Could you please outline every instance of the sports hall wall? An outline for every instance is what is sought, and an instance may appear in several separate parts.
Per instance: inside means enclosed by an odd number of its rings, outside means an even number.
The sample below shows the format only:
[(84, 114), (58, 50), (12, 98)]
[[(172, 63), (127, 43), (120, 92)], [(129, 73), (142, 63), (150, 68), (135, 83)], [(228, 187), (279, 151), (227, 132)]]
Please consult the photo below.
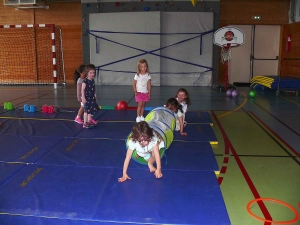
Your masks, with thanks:
[(62, 31), (63, 44), (65, 65), (66, 81), (69, 82), (73, 82), (73, 75), (74, 71), (82, 62), (81, 27), (82, 18), (81, 17), (81, 6), (80, 2), (66, 2), (62, 3), (56, 2), (52, 3), (46, 2), (50, 9), (25, 9), (15, 10), (14, 8), (8, 7), (3, 5), (3, 0), (0, 3), (0, 24), (3, 25), (8, 24), (12, 25), (19, 24), (54, 24), (57, 26), (61, 27)]
[[(44, 23), (53, 23), (62, 28), (63, 34), (63, 43), (65, 63), (66, 78), (67, 82), (73, 82), (73, 72), (86, 57), (84, 50), (86, 46), (82, 46), (82, 40), (85, 44), (84, 38), (89, 39), (84, 33), (84, 27), (86, 23), (84, 13), (82, 13), (83, 7), (89, 7), (79, 2), (61, 2), (55, 1), (44, 2), (51, 7), (48, 9), (35, 9), (17, 10), (3, 5), (2, 0), (0, 3), (0, 24), (21, 24)], [(221, 0), (217, 1), (220, 12), (220, 17), (215, 18), (214, 22), (220, 22), (219, 27), (235, 24), (254, 25), (282, 25), (282, 32), (280, 54), (280, 58), (293, 57), (300, 58), (300, 22), (289, 24), (289, 16), (290, 0)], [(283, 64), (282, 70), (282, 74), (299, 76), (300, 70), (299, 63), (295, 61)], [(217, 68), (214, 68), (216, 73), (215, 78), (220, 81), (224, 79), (225, 69), (224, 65), (219, 62), (220, 49), (217, 49), (217, 58), (213, 60), (217, 62)], [(121, 11), (121, 7), (115, 7), (115, 2), (105, 2), (103, 7), (101, 8), (102, 12), (111, 12), (115, 10)], [(292, 46), (289, 52), (284, 51), (287, 34), (292, 36)], [(203, 9), (210, 12), (209, 1), (197, 1), (196, 6), (205, 8)], [(135, 8), (143, 11), (147, 1), (135, 2)], [(184, 6), (177, 6), (177, 2), (173, 0), (175, 12), (184, 10)], [(252, 15), (260, 15), (262, 20), (252, 20)], [(164, 1), (157, 1), (162, 8)], [(100, 12), (96, 6), (95, 12)], [(133, 0), (127, 3), (132, 4)], [(190, 1), (185, 2), (191, 5)], [(152, 2), (151, 7), (156, 3)], [(205, 5), (199, 5), (203, 2)]]
[[(285, 46), (285, 42), (284, 33), (287, 33), (287, 29), (290, 28), (290, 32), (294, 33), (293, 38), (297, 39), (293, 43), (293, 44), (300, 38), (299, 29), (299, 25), (293, 24), (288, 24), (289, 20), (290, 0), (224, 0), (220, 0), (220, 27), (231, 25), (282, 25), (281, 34), (281, 44), (279, 52), (279, 59), (278, 66), (282, 57), (286, 57), (286, 53), (284, 51)], [(225, 65), (219, 62), (218, 78), (219, 82), (223, 81), (225, 72)], [(258, 20), (252, 20), (253, 15), (260, 15), (262, 19)], [(293, 56), (297, 56), (300, 57), (299, 46), (298, 48), (298, 53), (293, 50)], [(283, 66), (286, 67), (287, 63)]]

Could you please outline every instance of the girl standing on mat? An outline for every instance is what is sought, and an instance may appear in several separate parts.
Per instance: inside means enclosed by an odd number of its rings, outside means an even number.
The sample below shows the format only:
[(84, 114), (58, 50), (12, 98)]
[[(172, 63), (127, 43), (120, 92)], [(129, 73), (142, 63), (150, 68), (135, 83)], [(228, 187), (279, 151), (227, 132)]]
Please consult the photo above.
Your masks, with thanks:
[(133, 86), (135, 97), (136, 102), (138, 102), (137, 113), (136, 122), (144, 121), (144, 117), (143, 116), (144, 112), (145, 102), (148, 102), (150, 100), (151, 92), (151, 77), (149, 73), (149, 69), (147, 61), (144, 59), (142, 59), (138, 61), (137, 68), (137, 72), (134, 77)]
[[(161, 159), (159, 153), (159, 148), (162, 141), (158, 134), (151, 128), (149, 127), (148, 122), (142, 121), (137, 123), (133, 126), (131, 136), (128, 142), (128, 147), (123, 167), (123, 176), (117, 180), (120, 182), (123, 182), (130, 178), (127, 173), (128, 168), (134, 149), (137, 153), (137, 157), (143, 157), (147, 161), (150, 172), (154, 172), (154, 176), (157, 178), (161, 178), (163, 176), (161, 170)], [(156, 168), (153, 166), (154, 162), (156, 162)]]
[(86, 66), (87, 74), (87, 76), (82, 85), (82, 102), (84, 105), (84, 119), (83, 128), (89, 128), (97, 124), (97, 121), (93, 120), (92, 115), (94, 115), (99, 109), (99, 107), (96, 101), (96, 94), (94, 78), (95, 76), (95, 66), (91, 64), (90, 64)]
[[(182, 107), (182, 121), (184, 126), (186, 126), (185, 115), (187, 111), (187, 109), (191, 102), (190, 99), (189, 94), (187, 90), (183, 88), (180, 88), (177, 92), (177, 93), (175, 97), (176, 99)], [(176, 121), (176, 126), (175, 130), (177, 131), (181, 130), (180, 127), (180, 121), (179, 117)]]
[(74, 73), (74, 79), (75, 83), (77, 86), (77, 99), (80, 103), (80, 108), (78, 111), (77, 115), (74, 120), (76, 122), (80, 124), (84, 123), (83, 122), (81, 118), (83, 114), (84, 110), (84, 105), (82, 102), (81, 94), (82, 88), (82, 82), (83, 84), (85, 77), (86, 79), (86, 65), (80, 65), (76, 71)]

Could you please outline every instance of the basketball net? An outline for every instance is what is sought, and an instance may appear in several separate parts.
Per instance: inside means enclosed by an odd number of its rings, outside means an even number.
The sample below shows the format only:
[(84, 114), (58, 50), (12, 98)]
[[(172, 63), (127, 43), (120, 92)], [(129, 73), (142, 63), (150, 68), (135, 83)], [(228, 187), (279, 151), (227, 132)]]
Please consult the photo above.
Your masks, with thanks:
[(224, 65), (224, 63), (229, 61), (231, 58), (231, 43), (227, 43), (227, 44), (222, 46), (221, 55), (221, 61)]

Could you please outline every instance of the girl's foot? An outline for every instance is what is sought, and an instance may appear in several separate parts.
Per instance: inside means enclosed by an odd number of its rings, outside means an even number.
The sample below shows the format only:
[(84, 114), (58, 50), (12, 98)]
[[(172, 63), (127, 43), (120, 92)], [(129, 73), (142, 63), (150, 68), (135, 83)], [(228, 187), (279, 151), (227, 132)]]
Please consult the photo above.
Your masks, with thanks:
[(74, 121), (80, 124), (83, 124), (83, 122), (80, 117), (77, 116)]
[(148, 164), (148, 166), (150, 170), (150, 172), (155, 172), (156, 170), (156, 168), (152, 165), (154, 164)]
[(97, 124), (97, 120), (96, 122), (95, 120), (91, 118), (91, 122), (90, 120), (91, 123), (96, 125)]
[(144, 121), (146, 119), (142, 116), (140, 116), (140, 121)]
[(142, 119), (138, 116), (137, 118), (136, 116), (136, 122), (140, 122), (141, 120)]

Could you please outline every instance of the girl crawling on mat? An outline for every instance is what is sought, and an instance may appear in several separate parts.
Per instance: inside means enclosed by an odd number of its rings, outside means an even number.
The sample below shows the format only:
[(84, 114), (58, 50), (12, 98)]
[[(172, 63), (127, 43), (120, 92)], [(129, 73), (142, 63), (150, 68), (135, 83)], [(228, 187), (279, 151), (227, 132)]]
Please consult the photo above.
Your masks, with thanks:
[[(135, 124), (132, 129), (132, 132), (128, 139), (127, 144), (128, 147), (124, 163), (123, 170), (123, 176), (117, 180), (121, 182), (131, 179), (127, 174), (128, 167), (130, 162), (131, 158), (140, 163), (146, 165), (148, 165), (150, 172), (154, 172), (155, 178), (160, 178), (163, 176), (161, 170), (161, 157), (163, 156), (165, 149), (169, 147), (173, 140), (174, 136), (173, 132), (176, 125), (176, 114), (182, 107), (175, 98), (170, 98), (166, 103), (165, 107), (158, 107), (154, 109), (149, 113), (145, 119), (147, 122), (143, 121)], [(156, 164), (156, 169), (154, 166), (154, 161)]]
[[(135, 124), (132, 129), (131, 137), (128, 142), (128, 147), (124, 163), (123, 170), (123, 176), (117, 180), (122, 183), (128, 179), (131, 179), (127, 174), (128, 167), (134, 150), (137, 152), (137, 157), (143, 157), (147, 161), (150, 172), (154, 172), (155, 178), (161, 178), (163, 175), (161, 171), (161, 160), (159, 152), (159, 145), (163, 142), (157, 133), (153, 129), (149, 127), (148, 123), (144, 121)], [(153, 166), (154, 162), (156, 162), (156, 168)]]

